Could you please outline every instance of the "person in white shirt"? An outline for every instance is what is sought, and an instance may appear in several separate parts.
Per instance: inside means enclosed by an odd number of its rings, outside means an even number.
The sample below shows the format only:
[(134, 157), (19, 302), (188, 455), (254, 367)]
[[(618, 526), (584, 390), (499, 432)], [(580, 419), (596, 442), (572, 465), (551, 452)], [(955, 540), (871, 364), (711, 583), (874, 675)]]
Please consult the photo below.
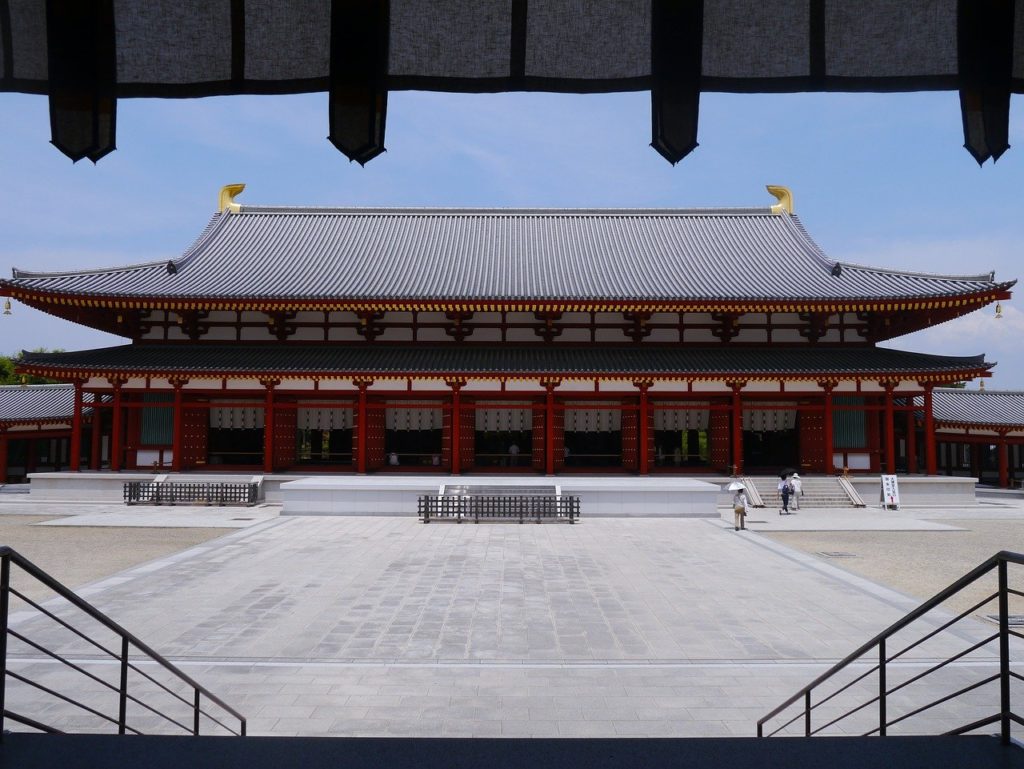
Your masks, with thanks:
[(748, 501), (745, 493), (745, 489), (742, 486), (735, 490), (734, 496), (732, 501), (734, 510), (734, 523), (736, 531), (745, 530), (745, 518), (748, 507)]
[(787, 477), (781, 477), (777, 486), (777, 491), (780, 498), (780, 504), (779, 515), (789, 515), (789, 510), (790, 488), (789, 482)]
[(790, 502), (794, 510), (800, 510), (800, 498), (802, 495), (802, 480), (798, 474), (794, 473), (790, 479), (790, 492), (791, 490)]

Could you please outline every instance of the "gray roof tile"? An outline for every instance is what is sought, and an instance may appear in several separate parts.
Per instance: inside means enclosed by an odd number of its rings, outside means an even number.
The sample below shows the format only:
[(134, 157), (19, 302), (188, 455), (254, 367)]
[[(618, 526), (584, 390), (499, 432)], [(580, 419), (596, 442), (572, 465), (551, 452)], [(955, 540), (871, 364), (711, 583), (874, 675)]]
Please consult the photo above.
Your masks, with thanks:
[(992, 426), (1004, 426), (1024, 429), (1024, 391), (984, 391), (949, 388), (936, 388), (933, 392), (933, 413), (936, 420), (943, 422)]
[(243, 207), (239, 213), (216, 214), (204, 232), (169, 272), (167, 262), (66, 273), (44, 273), (16, 270), (9, 286), (93, 296), (141, 295), (158, 298), (175, 298), (351, 301), (456, 300), (698, 301), (761, 300), (800, 301), (923, 298), (959, 295), (1009, 287), (1012, 283), (995, 284), (993, 274), (956, 277), (903, 272), (843, 263), (840, 274), (794, 216), (772, 214), (769, 208), (662, 210), (349, 209)]
[(69, 384), (46, 384), (42, 385), (10, 385), (0, 386), (0, 423), (27, 422), (44, 421), (70, 418), (74, 408), (74, 386)]

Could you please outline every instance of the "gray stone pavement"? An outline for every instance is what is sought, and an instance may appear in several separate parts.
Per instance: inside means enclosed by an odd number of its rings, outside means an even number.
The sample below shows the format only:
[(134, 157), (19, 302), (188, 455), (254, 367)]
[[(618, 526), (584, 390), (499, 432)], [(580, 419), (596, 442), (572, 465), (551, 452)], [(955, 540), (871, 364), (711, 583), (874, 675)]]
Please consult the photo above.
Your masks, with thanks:
[[(250, 734), (470, 736), (682, 736), (753, 735), (757, 718), (912, 607), (915, 600), (750, 532), (739, 532), (713, 519), (585, 519), (580, 525), (422, 524), (407, 518), (273, 518), (269, 507), (264, 520), (246, 521), (242, 530), (95, 582), (78, 592), (248, 716)], [(921, 697), (944, 695), (994, 672), (991, 644), (891, 698), (890, 717)], [(70, 655), (100, 679), (117, 681), (118, 667), (48, 621), (21, 610), (13, 618), (13, 627)], [(890, 672), (890, 685), (918, 674), (934, 661), (985, 638), (995, 627), (971, 619), (964, 628), (912, 649)], [(913, 734), (948, 727), (990, 713), (997, 699), (990, 685), (900, 727)], [(21, 643), (13, 643), (11, 667), (83, 693), (100, 685), (43, 659)], [(25, 706), (71, 728), (100, 729), (96, 717), (71, 715), (66, 705), (16, 683), (8, 693), (8, 707)], [(928, 521), (926, 510), (889, 513), (870, 509), (845, 513), (846, 527), (955, 529)], [(168, 526), (182, 523), (181, 509), (84, 509), (81, 514)], [(789, 526), (826, 527), (839, 521), (832, 512), (806, 510), (784, 519)], [(864, 731), (870, 718), (864, 711), (831, 731)], [(980, 506), (948, 515), (951, 520), (991, 513)], [(248, 518), (251, 508), (197, 513)], [(151, 713), (133, 714), (138, 724), (163, 729)], [(152, 688), (133, 674), (132, 691)], [(870, 689), (876, 679), (870, 674), (857, 689)], [(1013, 504), (997, 512), (1021, 516)]]

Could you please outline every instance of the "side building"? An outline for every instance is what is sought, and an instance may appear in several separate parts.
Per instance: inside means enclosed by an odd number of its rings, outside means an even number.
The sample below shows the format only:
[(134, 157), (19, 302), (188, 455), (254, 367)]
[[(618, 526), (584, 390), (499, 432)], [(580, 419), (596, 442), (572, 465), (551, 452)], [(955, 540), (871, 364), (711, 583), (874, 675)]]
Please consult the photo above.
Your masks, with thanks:
[[(70, 469), (72, 457), (71, 438), (76, 417), (76, 388), (69, 384), (43, 384), (39, 385), (0, 385), (0, 485), (25, 481), (30, 473)], [(97, 429), (89, 431), (90, 439), (86, 446), (79, 446), (78, 466), (89, 465), (93, 456), (98, 461), (109, 438), (109, 426), (104, 437), (102, 428), (97, 423)], [(83, 408), (79, 402), (78, 422), (91, 428), (93, 416), (92, 408)]]
[[(74, 467), (259, 470), (265, 472), (714, 473), (773, 472), (787, 464), (811, 473), (896, 471), (899, 466), (937, 472), (933, 389), (989, 374), (985, 357), (936, 356), (889, 349), (878, 344), (1008, 298), (1014, 281), (996, 281), (992, 274), (957, 276), (904, 272), (831, 260), (805, 231), (784, 188), (770, 188), (780, 202), (765, 208), (670, 210), (544, 210), (288, 208), (239, 205), (237, 184), (223, 190), (219, 210), (192, 246), (177, 260), (54, 274), (15, 270), (0, 293), (48, 313), (125, 337), (127, 344), (102, 349), (24, 356), (19, 370), (71, 383), (76, 415), (92, 407), (104, 414), (110, 439), (85, 462), (83, 419), (74, 420), (69, 462)], [(923, 409), (923, 435), (917, 440), (915, 413)]]
[[(933, 393), (933, 416), (936, 432), (938, 474), (974, 477), (984, 483), (1003, 487), (1018, 486), (1024, 481), (1024, 391), (1007, 391), (936, 388)], [(923, 424), (923, 414), (918, 414), (919, 425)]]

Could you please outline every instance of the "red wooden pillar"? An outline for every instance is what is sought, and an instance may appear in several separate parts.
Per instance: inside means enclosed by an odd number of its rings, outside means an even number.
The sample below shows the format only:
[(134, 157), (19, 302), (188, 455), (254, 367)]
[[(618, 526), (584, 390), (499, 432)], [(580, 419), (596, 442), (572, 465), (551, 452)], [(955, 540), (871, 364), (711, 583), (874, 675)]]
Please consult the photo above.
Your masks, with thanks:
[(182, 390), (186, 380), (176, 378), (169, 381), (174, 388), (173, 401), (172, 453), (171, 471), (180, 472), (183, 467), (183, 397)]
[(830, 474), (836, 471), (833, 459), (834, 449), (833, 391), (835, 382), (820, 382), (819, 384), (823, 389), (822, 448), (824, 473)]
[(69, 460), (70, 470), (74, 472), (80, 471), (81, 461), (82, 422), (83, 402), (83, 382), (77, 379), (74, 383), (74, 394), (72, 424), (70, 441)]
[(101, 465), (101, 441), (102, 419), (100, 408), (100, 399), (97, 394), (93, 394), (91, 422), (91, 436), (89, 470), (99, 470)]
[(639, 389), (638, 438), (638, 471), (640, 475), (649, 475), (649, 403), (648, 392), (651, 382), (644, 382), (633, 382)]
[(731, 417), (733, 474), (738, 476), (743, 474), (742, 412), (741, 391), (746, 382), (732, 382), (728, 384), (732, 389)]
[(461, 474), (461, 402), (460, 392), (463, 383), (458, 381), (449, 381), (448, 385), (452, 389), (450, 425), (451, 435), (451, 466), (450, 470), (452, 475), (457, 475)]
[(363, 381), (354, 382), (358, 388), (357, 414), (356, 467), (357, 473), (363, 474), (367, 472), (367, 442), (368, 428), (367, 395), (368, 382)]
[(884, 426), (886, 461), (886, 472), (889, 474), (895, 474), (896, 470), (894, 417), (894, 401), (893, 394), (894, 384), (887, 383), (883, 385), (885, 389), (884, 418)]
[(267, 475), (274, 471), (274, 445), (275, 403), (274, 399), (275, 387), (279, 384), (279, 380), (259, 380), (266, 390), (264, 410), (264, 443), (263, 470)]
[(7, 482), (8, 446), (8, 436), (6, 428), (0, 427), (0, 484)]
[(551, 476), (555, 475), (555, 438), (554, 434), (555, 410), (555, 401), (554, 390), (560, 382), (541, 382), (546, 389), (545, 414), (545, 439), (544, 443), (545, 449), (545, 474)]
[(937, 475), (937, 470), (936, 456), (937, 450), (934, 418), (933, 411), (933, 401), (932, 384), (926, 384), (924, 395), (924, 443), (926, 471), (927, 475)]
[(916, 424), (915, 415), (915, 410), (913, 407), (913, 400), (911, 400), (911, 409), (907, 414), (907, 459), (908, 473), (912, 474), (917, 472)]
[(115, 471), (121, 470), (121, 458), (123, 429), (122, 396), (122, 379), (110, 380), (113, 387), (112, 412), (112, 423), (110, 457), (110, 470)]
[(997, 445), (999, 473), (999, 484), (1001, 488), (1009, 488), (1008, 445), (1005, 431), (999, 434), (999, 440)]

